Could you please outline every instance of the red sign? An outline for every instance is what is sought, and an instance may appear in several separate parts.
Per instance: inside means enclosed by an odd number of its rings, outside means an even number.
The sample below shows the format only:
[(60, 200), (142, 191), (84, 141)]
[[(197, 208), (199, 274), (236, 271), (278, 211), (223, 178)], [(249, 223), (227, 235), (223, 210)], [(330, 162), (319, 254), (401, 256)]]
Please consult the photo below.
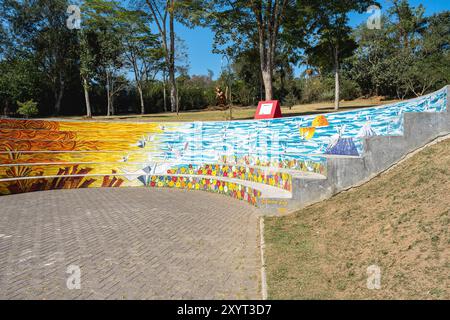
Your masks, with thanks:
[(261, 101), (258, 106), (255, 117), (255, 119), (270, 119), (281, 118), (282, 116), (281, 110), (280, 103), (279, 101)]

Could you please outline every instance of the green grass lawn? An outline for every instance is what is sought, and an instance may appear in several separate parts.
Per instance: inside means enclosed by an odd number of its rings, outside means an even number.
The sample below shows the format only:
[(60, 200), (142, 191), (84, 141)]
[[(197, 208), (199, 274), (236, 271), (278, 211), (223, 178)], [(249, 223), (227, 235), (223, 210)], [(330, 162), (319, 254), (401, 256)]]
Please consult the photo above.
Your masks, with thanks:
[[(450, 139), (423, 150), (393, 169), (361, 187), (339, 194), (331, 199), (302, 210), (293, 216), (266, 218), (266, 255), (269, 295), (273, 299), (450, 299), (450, 231)], [(381, 290), (367, 290), (367, 268), (375, 264), (382, 268)]]
[[(109, 117), (103, 116), (96, 116), (93, 120), (136, 121), (161, 122), (175, 122), (179, 121), (183, 122), (200, 121), (220, 121), (229, 120), (230, 116), (229, 110), (223, 110), (202, 111), (197, 111), (181, 112), (178, 116), (173, 113), (166, 113), (143, 115), (122, 115)], [(282, 107), (283, 116), (294, 116), (325, 113), (334, 112), (334, 107), (332, 102), (317, 103), (302, 105), (297, 105), (292, 108)], [(394, 100), (388, 101), (382, 101), (371, 99), (363, 99), (353, 101), (343, 102), (340, 111), (346, 111), (354, 109), (370, 107), (395, 102)], [(253, 119), (256, 111), (256, 107), (233, 107), (233, 120), (240, 120)], [(84, 117), (67, 117), (67, 119), (74, 119), (79, 120)]]

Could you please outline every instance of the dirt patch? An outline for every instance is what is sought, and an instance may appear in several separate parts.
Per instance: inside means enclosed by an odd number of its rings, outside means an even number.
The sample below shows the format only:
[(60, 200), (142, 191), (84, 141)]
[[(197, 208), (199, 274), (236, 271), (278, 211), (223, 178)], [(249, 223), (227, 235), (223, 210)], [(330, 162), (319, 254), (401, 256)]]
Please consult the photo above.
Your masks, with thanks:
[[(450, 299), (450, 237), (449, 233), (450, 211), (450, 139), (423, 150), (393, 169), (359, 188), (342, 193), (331, 199), (303, 210), (294, 216), (281, 218), (270, 218), (266, 220), (266, 246), (269, 297), (275, 299)], [(371, 290), (367, 289), (367, 268), (374, 264), (381, 268), (381, 290)]]

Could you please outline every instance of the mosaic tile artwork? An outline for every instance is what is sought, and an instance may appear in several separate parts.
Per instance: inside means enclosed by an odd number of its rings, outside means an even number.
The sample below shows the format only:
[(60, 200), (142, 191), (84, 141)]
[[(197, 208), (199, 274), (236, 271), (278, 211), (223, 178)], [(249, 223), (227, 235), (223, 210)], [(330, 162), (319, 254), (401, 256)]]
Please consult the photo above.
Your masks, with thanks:
[(298, 171), (326, 175), (327, 156), (361, 156), (363, 151), (363, 139), (372, 136), (402, 135), (404, 114), (408, 112), (445, 112), (447, 104), (447, 89), (445, 88), (432, 94), (416, 99), (384, 106), (330, 114), (255, 121), (172, 123), (144, 123), (26, 120), (0, 119), (0, 195), (55, 189), (97, 187), (170, 187), (203, 190), (221, 193), (255, 204), (260, 192), (239, 184), (239, 181), (247, 181), (292, 191), (292, 174)]

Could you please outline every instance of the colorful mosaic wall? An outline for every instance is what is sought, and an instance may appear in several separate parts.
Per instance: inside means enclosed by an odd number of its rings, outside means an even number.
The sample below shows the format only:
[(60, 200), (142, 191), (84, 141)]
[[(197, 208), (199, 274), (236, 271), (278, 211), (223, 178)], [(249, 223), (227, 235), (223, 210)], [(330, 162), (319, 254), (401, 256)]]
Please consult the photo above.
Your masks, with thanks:
[(445, 112), (447, 104), (447, 90), (445, 88), (430, 95), (416, 99), (386, 106), (322, 115), (254, 121), (178, 123), (141, 123), (69, 121), (22, 120), (0, 119), (0, 195), (54, 189), (96, 187), (126, 187), (131, 186), (170, 187), (205, 190), (222, 193), (254, 203), (259, 192), (242, 185), (237, 181), (248, 181), (285, 190), (292, 191), (292, 173), (298, 171), (326, 175), (326, 160), (328, 156), (361, 156), (363, 138), (378, 135), (402, 135), (404, 112)]
[(53, 178), (29, 178), (0, 182), (0, 194), (16, 194), (40, 191), (71, 189), (92, 188), (142, 187), (173, 188), (192, 190), (198, 190), (222, 194), (244, 201), (256, 206), (258, 200), (261, 196), (261, 192), (240, 184), (236, 183), (198, 177), (164, 176), (152, 176), (146, 179), (141, 176), (137, 180), (129, 181), (120, 176), (116, 176), (114, 171), (110, 176), (103, 176), (89, 175), (89, 168), (69, 167), (71, 168), (63, 168), (58, 176)]
[[(215, 178), (226, 178), (261, 183), (286, 190), (292, 191), (292, 179), (289, 173), (278, 172), (273, 169), (268, 168), (264, 169), (240, 166), (216, 165), (205, 165), (201, 166), (189, 165), (174, 166), (164, 172), (153, 173), (154, 168), (148, 167), (141, 171), (138, 164), (127, 165), (127, 163), (120, 166), (121, 175), (129, 181), (142, 180), (147, 179), (147, 176), (169, 175), (198, 176), (209, 176)], [(63, 167), (63, 164), (36, 164), (0, 166), (0, 180), (28, 177), (54, 176), (87, 174), (92, 175), (103, 175), (118, 174), (117, 167), (117, 163), (103, 164), (105, 163), (98, 163), (91, 166), (89, 164), (69, 166)]]

